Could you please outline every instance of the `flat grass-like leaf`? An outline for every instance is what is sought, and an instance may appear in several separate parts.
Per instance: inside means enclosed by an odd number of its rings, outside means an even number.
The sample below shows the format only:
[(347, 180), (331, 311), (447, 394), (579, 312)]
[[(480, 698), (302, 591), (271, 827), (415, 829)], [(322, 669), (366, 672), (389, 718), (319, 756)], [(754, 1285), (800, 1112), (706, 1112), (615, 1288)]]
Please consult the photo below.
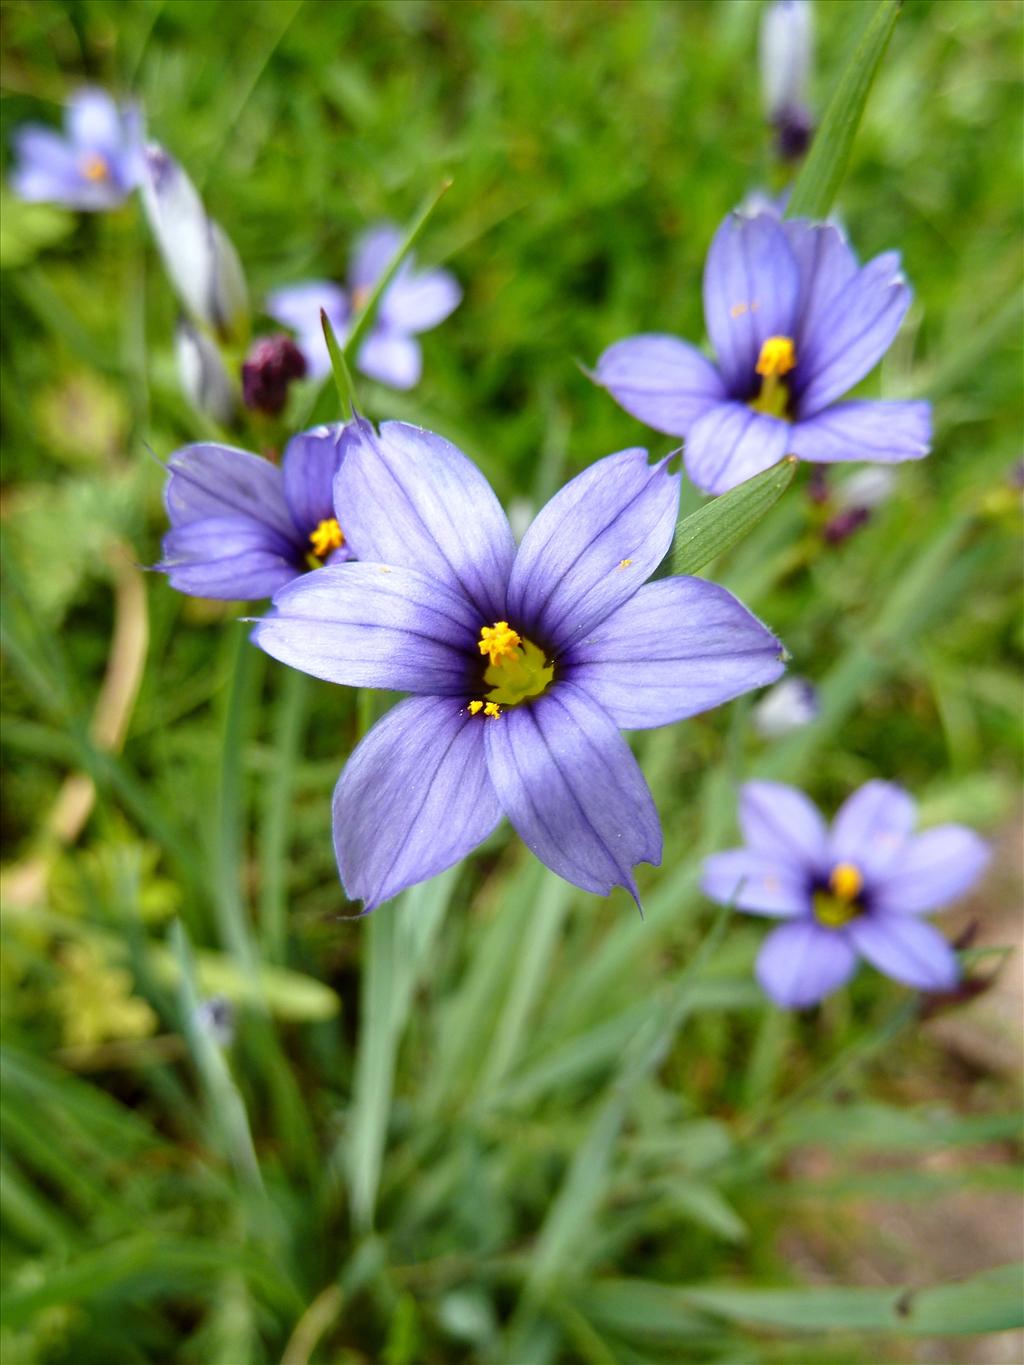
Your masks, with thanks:
[(682, 520), (677, 526), (672, 553), (671, 570), (674, 575), (692, 575), (745, 536), (778, 500), (792, 481), (797, 463), (793, 457), (788, 457), (775, 465), (713, 500)]

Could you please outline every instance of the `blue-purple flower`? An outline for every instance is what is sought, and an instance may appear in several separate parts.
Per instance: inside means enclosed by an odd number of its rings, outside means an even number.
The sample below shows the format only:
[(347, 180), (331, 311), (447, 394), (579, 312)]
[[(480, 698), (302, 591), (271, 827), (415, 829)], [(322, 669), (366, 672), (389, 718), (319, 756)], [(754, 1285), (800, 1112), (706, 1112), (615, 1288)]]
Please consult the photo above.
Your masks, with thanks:
[(692, 481), (706, 493), (720, 494), (776, 463), (788, 453), (817, 462), (863, 460), (890, 463), (926, 456), (931, 438), (930, 404), (922, 401), (839, 400), (874, 368), (893, 340), (910, 303), (911, 292), (901, 272), (898, 253), (884, 253), (861, 268), (838, 227), (762, 214), (750, 217), (733, 212), (716, 232), (705, 266), (703, 293), (706, 327), (718, 361), (714, 365), (694, 347), (670, 335), (646, 334), (618, 342), (601, 355), (595, 377), (629, 413), (657, 430), (685, 438), (685, 466)]
[(949, 824), (914, 835), (916, 814), (914, 800), (897, 785), (870, 780), (843, 804), (830, 828), (803, 792), (773, 782), (753, 781), (741, 788), (739, 818), (746, 846), (710, 856), (704, 863), (703, 888), (712, 899), (747, 912), (785, 920), (763, 943), (755, 969), (762, 987), (775, 1002), (790, 1009), (812, 1005), (847, 982), (861, 957), (895, 980), (924, 991), (949, 991), (959, 979), (958, 961), (949, 943), (920, 915), (943, 907), (969, 889), (984, 869), (989, 855), (985, 842), (967, 827)]
[(312, 574), (276, 593), (273, 611), (256, 626), (253, 640), (276, 659), (334, 683), (409, 692), (358, 745), (338, 781), (333, 804), (334, 841), (343, 885), (369, 911), (410, 885), (438, 873), (472, 851), (506, 815), (532, 851), (556, 873), (588, 891), (605, 894), (619, 884), (635, 895), (634, 864), (661, 861), (661, 833), (656, 810), (638, 765), (619, 730), (660, 726), (708, 709), (780, 676), (780, 643), (730, 593), (702, 579), (675, 577), (646, 582), (667, 553), (677, 519), (680, 478), (636, 448), (599, 460), (565, 486), (539, 513), (517, 548), (505, 514), (483, 475), (460, 451), (437, 435), (403, 423), (386, 422), (378, 432), (359, 419), (345, 428), (334, 494), (356, 562)]
[(98, 211), (119, 206), (138, 185), (142, 171), (142, 118), (137, 106), (129, 103), (121, 108), (107, 92), (87, 86), (73, 94), (66, 105), (64, 136), (48, 126), (31, 124), (20, 127), (13, 136), (17, 163), (12, 175), (12, 188), (21, 199), (33, 202), (51, 202), (79, 210)]
[[(434, 327), (448, 317), (461, 301), (461, 289), (452, 274), (440, 269), (416, 270), (411, 256), (405, 260), (381, 298), (373, 325), (360, 348), (355, 362), (362, 373), (390, 387), (403, 390), (414, 387), (421, 375), (423, 352), (415, 336)], [(315, 280), (276, 290), (267, 298), (267, 314), (295, 332), (311, 377), (322, 379), (330, 372), (330, 361), (323, 334), (320, 313), (324, 310), (339, 340), (343, 340), (355, 316), (361, 311), (374, 287), (401, 245), (402, 234), (392, 225), (382, 225), (368, 231), (357, 241), (349, 278), (349, 291), (329, 281)]]
[(269, 597), (291, 580), (322, 565), (343, 563), (351, 554), (334, 506), (333, 481), (343, 457), (341, 425), (319, 427), (293, 437), (287, 444), (280, 467), (257, 455), (224, 445), (203, 443), (186, 446), (170, 457), (165, 502), (171, 528), (164, 538), (162, 560), (154, 567), (167, 574), (173, 588), (193, 596), (231, 600), (256, 600)]

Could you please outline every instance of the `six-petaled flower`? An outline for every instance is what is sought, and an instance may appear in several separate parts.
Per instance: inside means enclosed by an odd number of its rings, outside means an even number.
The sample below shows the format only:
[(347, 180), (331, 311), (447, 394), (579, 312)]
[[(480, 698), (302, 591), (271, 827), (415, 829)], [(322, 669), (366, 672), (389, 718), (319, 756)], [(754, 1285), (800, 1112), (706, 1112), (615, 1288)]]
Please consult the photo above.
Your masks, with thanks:
[(930, 404), (922, 401), (839, 400), (872, 370), (888, 349), (912, 299), (895, 252), (884, 253), (861, 268), (838, 227), (763, 213), (750, 217), (734, 212), (721, 224), (709, 251), (704, 274), (704, 306), (707, 331), (717, 356), (715, 365), (690, 344), (669, 335), (645, 334), (616, 343), (601, 355), (594, 378), (630, 413), (658, 431), (685, 438), (685, 466), (692, 481), (704, 491), (718, 495), (778, 462), (786, 453), (817, 462), (861, 460), (891, 462), (921, 458), (929, 452), (931, 432)]
[(782, 1007), (799, 1008), (810, 1006), (846, 983), (861, 957), (895, 980), (925, 991), (947, 991), (957, 983), (960, 968), (952, 948), (920, 914), (941, 908), (969, 889), (980, 875), (989, 857), (987, 845), (970, 829), (953, 824), (914, 834), (915, 804), (906, 792), (891, 783), (870, 780), (844, 803), (829, 829), (815, 806), (800, 791), (774, 782), (752, 781), (741, 789), (739, 819), (746, 846), (710, 856), (704, 863), (703, 888), (712, 899), (745, 912), (780, 918), (786, 921), (766, 938), (757, 960), (757, 976), (764, 990)]
[(586, 890), (606, 894), (617, 884), (636, 894), (634, 864), (661, 861), (661, 833), (652, 796), (620, 730), (664, 725), (708, 709), (780, 676), (782, 649), (775, 637), (725, 590), (702, 579), (673, 577), (647, 582), (669, 549), (678, 510), (680, 478), (636, 448), (600, 459), (566, 485), (538, 514), (517, 549), (503, 509), (480, 471), (454, 445), (422, 429), (392, 421), (375, 430), (360, 419), (345, 428), (335, 497), (356, 562), (310, 575), (276, 593), (272, 612), (255, 627), (254, 640), (273, 657), (331, 682), (409, 692), (359, 744), (342, 772), (334, 796), (334, 845), (344, 887), (367, 910), (466, 856), (507, 815), (530, 849), (555, 872)]
[(171, 528), (163, 539), (163, 558), (155, 567), (167, 575), (173, 588), (193, 596), (231, 600), (256, 600), (268, 597), (296, 577), (322, 565), (343, 563), (351, 554), (334, 506), (333, 481), (343, 456), (340, 425), (320, 427), (295, 436), (288, 442), (280, 467), (252, 453), (212, 443), (190, 445), (176, 452), (168, 462), (170, 474), (164, 498)]
[[(361, 372), (395, 389), (411, 389), (420, 379), (423, 355), (416, 335), (437, 326), (459, 305), (462, 292), (452, 274), (440, 269), (417, 270), (410, 255), (403, 263), (380, 299), (373, 325), (358, 351), (356, 363)], [(323, 310), (340, 340), (344, 337), (401, 244), (401, 232), (388, 224), (367, 231), (356, 243), (347, 291), (331, 281), (315, 280), (276, 290), (267, 299), (267, 313), (295, 332), (312, 378), (323, 378), (331, 371), (320, 315)]]
[(25, 201), (57, 203), (74, 209), (94, 211), (114, 208), (121, 204), (138, 185), (142, 174), (142, 122), (139, 108), (131, 103), (120, 108), (108, 92), (92, 87), (79, 90), (69, 99), (65, 112), (65, 135), (43, 125), (28, 124), (15, 131), (14, 144), (18, 162), (12, 175), (12, 188)]

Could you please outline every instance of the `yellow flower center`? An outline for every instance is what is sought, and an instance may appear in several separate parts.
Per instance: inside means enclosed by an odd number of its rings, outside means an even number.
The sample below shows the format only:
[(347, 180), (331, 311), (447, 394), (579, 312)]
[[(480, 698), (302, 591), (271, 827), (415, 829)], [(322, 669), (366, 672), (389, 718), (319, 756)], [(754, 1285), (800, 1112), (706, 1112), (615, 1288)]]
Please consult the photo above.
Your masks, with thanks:
[(322, 519), (309, 536), (312, 556), (321, 561), (333, 550), (340, 548), (344, 545), (344, 536), (336, 518)]
[(762, 378), (759, 394), (749, 403), (750, 407), (769, 416), (784, 417), (787, 413), (789, 398), (789, 387), (782, 382), (782, 376), (790, 372), (796, 365), (796, 355), (793, 339), (783, 336), (770, 336), (763, 341), (755, 368), (756, 372)]
[(85, 179), (94, 182), (100, 182), (110, 178), (110, 169), (106, 158), (98, 153), (93, 152), (85, 155), (81, 162), (80, 169)]
[(468, 703), (467, 710), (474, 716), (482, 713), (487, 718), (498, 718), (503, 707), (515, 706), (543, 694), (553, 679), (554, 664), (548, 661), (540, 648), (510, 627), (508, 621), (499, 621), (490, 626), (482, 626), (478, 649), (489, 661), (482, 678), (487, 686), (483, 700), (475, 699)]
[(864, 908), (857, 899), (863, 887), (863, 875), (853, 863), (841, 862), (834, 867), (829, 878), (829, 891), (822, 890), (815, 892), (813, 898), (813, 910), (816, 920), (827, 927), (839, 928), (859, 916)]

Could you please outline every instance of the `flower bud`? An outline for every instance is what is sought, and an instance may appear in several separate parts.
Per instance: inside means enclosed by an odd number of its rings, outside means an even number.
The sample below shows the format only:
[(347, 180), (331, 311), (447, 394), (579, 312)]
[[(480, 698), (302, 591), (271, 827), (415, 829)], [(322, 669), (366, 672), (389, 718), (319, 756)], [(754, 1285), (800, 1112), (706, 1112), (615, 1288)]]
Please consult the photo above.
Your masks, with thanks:
[(195, 1010), (194, 1019), (197, 1028), (209, 1037), (216, 1047), (225, 1048), (233, 1041), (235, 1029), (235, 1013), (230, 1001), (222, 996), (214, 996), (200, 1002)]
[(175, 346), (181, 385), (187, 399), (196, 410), (207, 415), (222, 425), (229, 425), (237, 405), (237, 392), (217, 347), (207, 335), (182, 318), (176, 329)]
[(249, 318), (246, 284), (238, 254), (220, 226), (210, 219), (192, 182), (179, 165), (162, 147), (152, 143), (146, 150), (142, 187), (144, 208), (172, 284), (193, 318), (226, 340), (241, 340), (247, 334)]
[(817, 718), (820, 708), (817, 690), (808, 680), (797, 676), (789, 676), (771, 688), (758, 702), (753, 709), (753, 720), (756, 731), (762, 738), (770, 739), (780, 738), (801, 728)]
[(243, 398), (247, 407), (275, 416), (284, 408), (290, 383), (304, 376), (307, 368), (305, 358), (293, 340), (284, 333), (257, 339), (242, 366), (242, 380)]
[(807, 101), (807, 89), (811, 58), (812, 20), (810, 0), (776, 0), (765, 9), (760, 32), (760, 61), (763, 102), (768, 119), (776, 128), (779, 156), (786, 161), (798, 160), (807, 150), (813, 130), (813, 123)]

